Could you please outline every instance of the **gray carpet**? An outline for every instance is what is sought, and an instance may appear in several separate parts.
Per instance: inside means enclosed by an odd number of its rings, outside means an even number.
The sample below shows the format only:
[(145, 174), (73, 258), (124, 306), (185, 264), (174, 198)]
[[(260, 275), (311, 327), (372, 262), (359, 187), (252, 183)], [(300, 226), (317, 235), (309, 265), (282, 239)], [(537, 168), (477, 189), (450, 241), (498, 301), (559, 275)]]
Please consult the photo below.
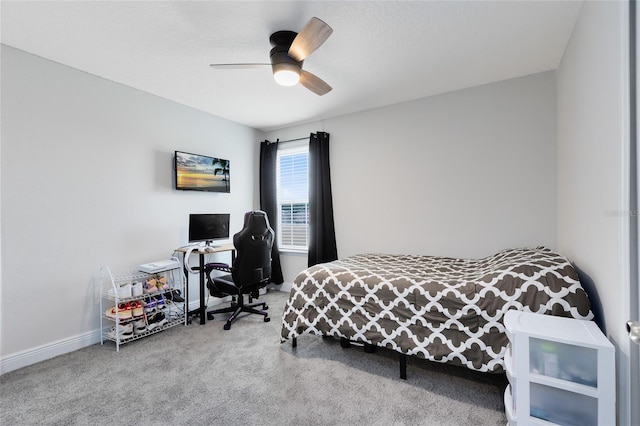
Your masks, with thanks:
[(281, 344), (279, 339), (280, 321), (287, 293), (271, 292), (262, 297), (270, 306), (272, 321), (265, 324), (259, 316), (242, 316), (228, 332), (222, 329), (224, 314), (204, 325), (179, 326), (123, 346), (118, 354), (112, 342), (89, 347), (0, 376), (0, 423), (4, 425), (56, 424), (61, 425), (151, 425), (168, 424), (211, 425), (504, 425), (506, 421), (502, 399), (505, 382), (504, 375), (489, 375), (409, 357), (407, 365), (408, 380), (400, 380), (396, 352), (380, 349), (371, 354), (358, 347), (343, 349), (337, 340), (311, 336), (300, 336), (297, 349), (292, 348), (290, 342)]

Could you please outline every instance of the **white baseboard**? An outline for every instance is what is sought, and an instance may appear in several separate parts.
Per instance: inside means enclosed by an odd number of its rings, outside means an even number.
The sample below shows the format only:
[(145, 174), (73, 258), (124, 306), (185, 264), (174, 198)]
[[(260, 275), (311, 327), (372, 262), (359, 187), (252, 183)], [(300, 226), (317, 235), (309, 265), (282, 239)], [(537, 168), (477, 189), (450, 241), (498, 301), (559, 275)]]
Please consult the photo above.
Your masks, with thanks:
[[(272, 291), (281, 291), (289, 293), (292, 287), (292, 283), (284, 283), (280, 285), (269, 284), (266, 288), (262, 288), (260, 291), (260, 295), (264, 295), (267, 290)], [(205, 298), (205, 302), (208, 309), (209, 308), (214, 307), (223, 304), (231, 302), (231, 296), (221, 298), (215, 297), (211, 297)], [(193, 300), (189, 302), (189, 311), (193, 311), (199, 309), (199, 300)]]
[(93, 331), (33, 348), (0, 358), (0, 375), (61, 355), (75, 351), (94, 344), (100, 343), (100, 329)]
[[(231, 300), (231, 296), (221, 298), (215, 297), (208, 297), (210, 298), (205, 297), (205, 303), (207, 308), (230, 302)], [(193, 300), (189, 302), (189, 311), (193, 311), (199, 309), (200, 305), (199, 304), (199, 300)]]
[[(0, 375), (61, 355), (75, 351), (94, 344), (100, 343), (101, 334), (99, 329), (65, 339), (60, 340), (5, 356), (0, 359)], [(291, 291), (292, 283), (284, 283), (280, 285), (268, 287), (272, 290), (287, 292)], [(227, 297), (225, 298), (209, 298), (209, 307), (228, 302), (231, 298)], [(189, 303), (189, 309), (192, 310), (199, 308), (199, 301), (193, 301)]]
[(288, 283), (286, 282), (278, 285), (272, 284), (268, 285), (267, 287), (269, 290), (273, 290), (285, 292), (289, 293), (290, 292), (292, 287), (292, 283)]

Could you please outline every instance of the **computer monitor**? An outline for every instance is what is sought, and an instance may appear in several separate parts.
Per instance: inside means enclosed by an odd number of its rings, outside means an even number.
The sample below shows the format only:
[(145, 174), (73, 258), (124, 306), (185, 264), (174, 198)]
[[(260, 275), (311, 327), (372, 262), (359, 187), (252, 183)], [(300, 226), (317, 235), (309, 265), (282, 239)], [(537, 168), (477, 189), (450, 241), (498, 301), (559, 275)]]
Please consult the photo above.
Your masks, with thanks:
[(225, 240), (229, 238), (229, 226), (230, 214), (190, 214), (189, 219), (189, 233), (188, 237), (190, 243), (197, 242), (204, 242), (208, 245), (210, 245), (217, 240)]

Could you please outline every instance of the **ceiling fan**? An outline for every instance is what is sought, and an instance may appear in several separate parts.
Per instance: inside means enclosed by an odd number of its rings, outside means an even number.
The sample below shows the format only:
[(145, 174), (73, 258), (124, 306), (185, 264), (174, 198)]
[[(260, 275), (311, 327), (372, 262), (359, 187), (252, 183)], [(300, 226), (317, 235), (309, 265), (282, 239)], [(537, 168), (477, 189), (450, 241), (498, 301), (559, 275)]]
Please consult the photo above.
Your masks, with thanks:
[(274, 78), (277, 83), (284, 86), (292, 86), (299, 83), (306, 88), (321, 96), (332, 90), (331, 86), (318, 77), (302, 68), (303, 61), (326, 41), (333, 31), (331, 27), (319, 18), (312, 17), (298, 33), (284, 30), (271, 34), (269, 41), (273, 47), (270, 52), (271, 63), (210, 64), (211, 67), (221, 69), (230, 69), (251, 68), (271, 65)]

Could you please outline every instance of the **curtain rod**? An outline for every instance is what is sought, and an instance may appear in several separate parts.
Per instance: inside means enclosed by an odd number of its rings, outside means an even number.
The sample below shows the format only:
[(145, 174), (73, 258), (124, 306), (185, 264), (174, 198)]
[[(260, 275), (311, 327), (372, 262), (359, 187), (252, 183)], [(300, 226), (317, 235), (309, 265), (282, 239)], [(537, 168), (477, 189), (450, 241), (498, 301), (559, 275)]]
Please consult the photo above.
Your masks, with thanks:
[(303, 140), (307, 140), (309, 139), (308, 135), (307, 137), (301, 138), (292, 139), (288, 140), (281, 141), (278, 139), (277, 138), (276, 142), (283, 143), (299, 141)]
[(275, 142), (272, 142), (268, 140), (264, 140), (268, 143), (285, 143), (299, 141), (303, 140), (307, 140), (310, 138), (308, 137), (302, 137), (304, 138), (299, 138), (287, 140), (282, 141), (278, 138)]
[[(287, 140), (281, 141), (278, 137), (275, 142), (280, 143), (285, 143), (298, 141), (311, 139), (310, 138), (310, 136), (306, 137), (298, 138)], [(267, 140), (265, 138), (265, 141), (269, 143), (274, 143)], [(314, 134), (316, 133), (311, 133)]]

